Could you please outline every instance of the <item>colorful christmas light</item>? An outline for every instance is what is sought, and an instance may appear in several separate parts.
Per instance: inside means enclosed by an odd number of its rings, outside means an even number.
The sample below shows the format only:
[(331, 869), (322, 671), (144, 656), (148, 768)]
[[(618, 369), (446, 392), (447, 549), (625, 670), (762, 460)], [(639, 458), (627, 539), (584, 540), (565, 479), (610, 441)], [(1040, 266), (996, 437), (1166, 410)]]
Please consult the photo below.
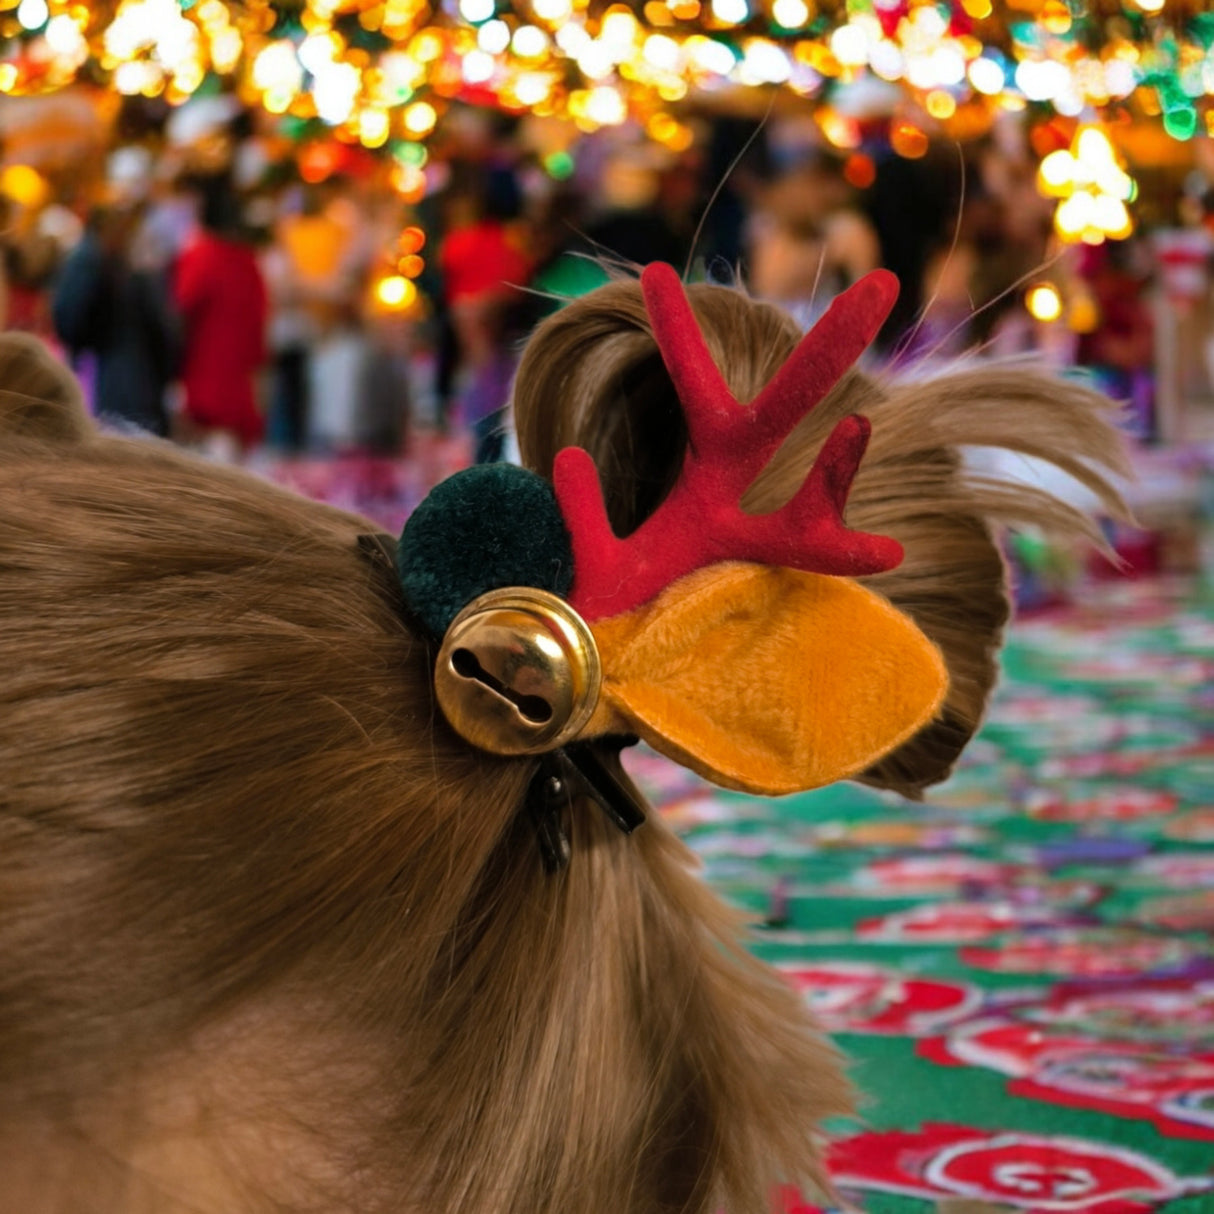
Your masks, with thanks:
[[(453, 99), (566, 119), (585, 132), (635, 119), (651, 137), (675, 151), (687, 147), (691, 129), (670, 108), (685, 101), (747, 88), (780, 89), (814, 100), (826, 138), (843, 150), (859, 149), (864, 133), (836, 101), (866, 77), (902, 88), (908, 102), (891, 123), (890, 140), (899, 155), (922, 155), (934, 134), (965, 139), (988, 129), (1001, 111), (1030, 108), (1074, 122), (1115, 111), (1156, 121), (1171, 139), (1186, 140), (1214, 120), (1214, 19), (1201, 5), (1169, 5), (1160, 0), (741, 0), (646, 0), (592, 5), (589, 0), (462, 0), (442, 5), (427, 0), (111, 0), (0, 0), (0, 94), (56, 90), (86, 75), (128, 95), (162, 96), (178, 105), (216, 78), (274, 114), (322, 122), (342, 141), (374, 149), (428, 139)], [(1129, 231), (1124, 188), (1078, 186), (1059, 200), (1059, 233), (1069, 240)], [(402, 193), (417, 193), (419, 168), (406, 164), (397, 175)]]

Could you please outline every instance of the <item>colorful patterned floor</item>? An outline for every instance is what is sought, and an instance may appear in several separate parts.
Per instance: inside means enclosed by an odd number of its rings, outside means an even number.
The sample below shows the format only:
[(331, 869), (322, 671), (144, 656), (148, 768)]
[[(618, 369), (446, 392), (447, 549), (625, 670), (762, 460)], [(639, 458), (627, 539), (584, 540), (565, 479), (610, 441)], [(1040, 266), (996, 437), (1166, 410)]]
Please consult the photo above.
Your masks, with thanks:
[[(754, 951), (788, 972), (852, 1061), (852, 1072), (867, 1101), (861, 1123), (841, 1127), (831, 1166), (846, 1199), (866, 1214), (920, 1214), (945, 1198), (972, 1197), (1033, 1214), (1214, 1214), (1214, 597), (1182, 584), (1120, 582), (1093, 587), (1082, 607), (1017, 624), (1006, 658), (1004, 680), (990, 718), (956, 775), (919, 806), (851, 784), (772, 802), (720, 792), (655, 756), (638, 755), (630, 767), (703, 861), (708, 878), (725, 896), (767, 920)], [(786, 1214), (815, 1208), (788, 1193), (775, 1203)]]

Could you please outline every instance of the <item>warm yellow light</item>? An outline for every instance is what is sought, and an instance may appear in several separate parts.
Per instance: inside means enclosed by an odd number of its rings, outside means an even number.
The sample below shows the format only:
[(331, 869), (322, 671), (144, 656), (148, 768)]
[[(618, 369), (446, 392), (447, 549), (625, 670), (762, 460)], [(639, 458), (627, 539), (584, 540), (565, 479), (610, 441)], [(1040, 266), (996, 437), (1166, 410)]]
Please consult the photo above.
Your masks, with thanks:
[(297, 55), (301, 64), (313, 75), (318, 75), (334, 61), (341, 48), (341, 43), (335, 34), (313, 33), (303, 40), (298, 49)]
[(1135, 0), (1137, 7), (1143, 12), (1149, 14), (1155, 14), (1164, 10), (1165, 0)]
[(12, 91), (15, 87), (19, 78), (19, 74), (17, 68), (11, 63), (0, 64), (0, 93), (6, 93)]
[(1125, 204), (1120, 199), (1104, 193), (1095, 195), (1093, 211), (1093, 226), (1098, 228), (1108, 237), (1114, 239), (1124, 239), (1132, 233), (1133, 227), (1131, 218)]
[(1081, 128), (1074, 139), (1075, 157), (1094, 166), (1103, 163), (1115, 163), (1115, 154), (1107, 135), (1100, 127), (1088, 125)]
[(690, 128), (684, 126), (666, 113), (660, 112), (652, 117), (646, 125), (646, 131), (654, 140), (674, 151), (682, 151), (690, 147), (694, 137)]
[(229, 22), (229, 14), (225, 5), (219, 0), (205, 0), (197, 9), (197, 17), (203, 27), (208, 29), (225, 27)]
[(1118, 155), (1106, 131), (1096, 124), (1086, 124), (1078, 129), (1069, 150), (1057, 150), (1044, 158), (1038, 170), (1038, 186), (1044, 196), (1061, 198), (1054, 217), (1055, 230), (1064, 241), (1098, 244), (1108, 238), (1124, 239), (1133, 232), (1133, 220), (1125, 204), (1136, 197), (1136, 182), (1121, 166)]
[(861, 132), (857, 121), (853, 118), (828, 108), (820, 110), (819, 121), (823, 133), (830, 143), (837, 147), (845, 149), (854, 149), (861, 144)]
[(240, 31), (229, 26), (217, 31), (212, 38), (210, 48), (211, 61), (216, 70), (222, 74), (232, 71), (240, 59), (243, 49), (243, 41)]
[(1046, 282), (1035, 285), (1026, 294), (1026, 306), (1031, 315), (1039, 321), (1049, 323), (1058, 320), (1062, 313), (1062, 300), (1057, 288), (1051, 283)]
[(864, 27), (856, 23), (848, 23), (835, 30), (830, 39), (830, 49), (841, 64), (846, 67), (859, 67), (867, 64), (869, 53), (869, 41), (868, 34)]
[(479, 24), (494, 17), (496, 10), (495, 0), (460, 0), (459, 7), (460, 15), (464, 20), (474, 24)]
[(1070, 152), (1064, 149), (1059, 149), (1048, 154), (1041, 162), (1038, 173), (1039, 186), (1047, 196), (1064, 196), (1074, 188), (1076, 164)]
[(1100, 323), (1099, 308), (1089, 291), (1083, 289), (1071, 298), (1066, 317), (1067, 327), (1076, 333), (1085, 334), (1094, 332)]
[(361, 111), (358, 121), (359, 140), (365, 147), (374, 148), (383, 146), (387, 141), (390, 131), (390, 120), (386, 109), (368, 108)]
[(376, 296), (380, 303), (389, 308), (396, 309), (406, 306), (410, 301), (410, 293), (416, 298), (416, 289), (410, 281), (401, 275), (391, 275), (380, 280), (376, 287)]
[(409, 51), (413, 58), (423, 63), (434, 61), (442, 55), (444, 47), (442, 37), (436, 32), (432, 30), (423, 30), (412, 39), (409, 47)]
[(32, 209), (39, 207), (45, 202), (49, 194), (49, 185), (39, 172), (28, 165), (12, 165), (0, 172), (0, 192), (20, 205)]
[(674, 72), (678, 70), (680, 65), (680, 46), (674, 39), (662, 34), (654, 34), (647, 38), (642, 49), (642, 56), (646, 62), (661, 71)]
[(723, 43), (702, 35), (692, 35), (684, 44), (684, 48), (695, 68), (700, 72), (726, 77), (733, 69), (736, 62), (734, 52)]
[(205, 78), (205, 72), (203, 66), (195, 60), (178, 68), (173, 78), (173, 90), (186, 98), (200, 88)]
[(514, 82), (513, 90), (515, 96), (520, 104), (527, 107), (531, 107), (539, 104), (548, 98), (552, 89), (552, 82), (549, 76), (536, 72), (525, 72), (520, 74)]
[(968, 66), (968, 75), (971, 83), (976, 90), (985, 95), (992, 96), (1001, 92), (1005, 84), (1005, 76), (1002, 67), (993, 59), (983, 56), (973, 60)]
[(1101, 191), (1115, 198), (1123, 200), (1130, 200), (1134, 195), (1135, 184), (1132, 178), (1113, 163), (1097, 166), (1093, 176), (1096, 184)]
[(1068, 242), (1074, 242), (1082, 238), (1087, 230), (1093, 226), (1095, 206), (1093, 195), (1085, 191), (1079, 191), (1062, 201), (1055, 212), (1055, 227), (1059, 235)]
[[(718, 22), (728, 25), (742, 24), (748, 20), (750, 15), (750, 9), (747, 0), (711, 0), (711, 8), (713, 16)], [(676, 9), (676, 17), (681, 14)]]
[(938, 89), (930, 91), (926, 97), (925, 106), (929, 114), (938, 120), (946, 120), (954, 115), (956, 111), (956, 102), (952, 95), (943, 90)]
[(123, 95), (134, 96), (144, 92), (161, 74), (159, 67), (147, 61), (132, 60), (118, 65), (114, 72), (113, 83), (116, 90)]
[(75, 20), (68, 14), (62, 13), (50, 20), (44, 35), (48, 46), (60, 57), (73, 57), (84, 51), (87, 55), (87, 44)]
[(532, 7), (537, 17), (543, 20), (554, 24), (565, 20), (572, 14), (572, 5), (570, 0), (534, 0)]
[(510, 45), (511, 33), (509, 26), (502, 20), (492, 20), (480, 27), (477, 37), (477, 44), (480, 49), (492, 55), (500, 54)]
[(19, 23), (25, 30), (32, 31), (40, 29), (47, 21), (50, 15), (46, 0), (22, 0), (18, 6), (16, 15)]
[(412, 135), (420, 137), (429, 134), (433, 129), (437, 121), (437, 113), (434, 107), (426, 102), (417, 102), (407, 108), (404, 113), (404, 124), (407, 131)]
[(288, 40), (284, 39), (270, 43), (262, 49), (253, 62), (252, 79), (256, 87), (262, 91), (291, 92), (298, 90), (302, 83), (302, 69), (293, 44)]
[(694, 144), (695, 136), (692, 127), (680, 125), (677, 131), (672, 134), (665, 142), (666, 146), (671, 150), (677, 153), (687, 151)]
[(600, 40), (619, 61), (630, 53), (637, 38), (639, 26), (635, 16), (628, 10), (614, 7), (607, 12), (602, 21), (599, 36)]
[(522, 58), (537, 58), (545, 54), (548, 49), (549, 43), (547, 34), (537, 26), (531, 25), (523, 25), (516, 30), (513, 36), (511, 44), (515, 54)]
[(972, 18), (981, 20), (991, 16), (993, 9), (991, 0), (962, 0), (962, 6), (966, 14)]
[(608, 86), (601, 86), (591, 89), (586, 101), (586, 114), (593, 122), (605, 126), (622, 124), (627, 116), (626, 106), (620, 92)]
[(1047, 31), (1053, 34), (1060, 35), (1067, 33), (1071, 28), (1072, 20), (1069, 8), (1062, 0), (1047, 0), (1040, 12), (1038, 19)]
[(804, 0), (774, 0), (772, 7), (772, 14), (778, 24), (787, 29), (799, 29), (809, 22), (810, 11)]
[(398, 164), (393, 172), (392, 179), (394, 186), (405, 201), (419, 201), (425, 194), (426, 183), (425, 176), (421, 169), (415, 165), (409, 164)]
[(614, 70), (616, 61), (610, 49), (599, 39), (590, 39), (574, 54), (575, 61), (583, 76), (590, 80), (601, 80), (611, 75)]
[(493, 77), (496, 70), (496, 63), (493, 56), (484, 51), (477, 49), (468, 52), (461, 61), (461, 74), (466, 82), (472, 84), (480, 84), (487, 83)]
[(663, 142), (679, 127), (677, 121), (668, 114), (659, 111), (646, 124), (647, 133), (658, 142)]

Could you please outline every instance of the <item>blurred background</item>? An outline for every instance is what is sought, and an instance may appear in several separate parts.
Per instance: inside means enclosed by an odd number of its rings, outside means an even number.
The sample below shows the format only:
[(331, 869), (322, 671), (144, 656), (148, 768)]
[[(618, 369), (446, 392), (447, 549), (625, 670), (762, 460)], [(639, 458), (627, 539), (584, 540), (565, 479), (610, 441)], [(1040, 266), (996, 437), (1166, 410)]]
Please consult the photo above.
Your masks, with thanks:
[[(397, 526), (433, 481), (469, 461), (512, 457), (507, 396), (520, 340), (542, 316), (603, 280), (610, 264), (669, 260), (692, 278), (734, 283), (811, 323), (839, 289), (879, 264), (899, 274), (903, 292), (871, 362), (916, 370), (958, 358), (1031, 354), (1096, 381), (1120, 401), (1141, 469), (1134, 495), (1143, 526), (1115, 537), (1130, 569), (1194, 572), (1209, 564), (1214, 358), (1210, 292), (1214, 220), (1214, 14), (1183, 0), (569, 0), (155, 0), (0, 0), (0, 321), (46, 337), (78, 371), (104, 424), (165, 435)], [(1042, 550), (1018, 539), (1025, 601), (1063, 590), (1068, 556)]]

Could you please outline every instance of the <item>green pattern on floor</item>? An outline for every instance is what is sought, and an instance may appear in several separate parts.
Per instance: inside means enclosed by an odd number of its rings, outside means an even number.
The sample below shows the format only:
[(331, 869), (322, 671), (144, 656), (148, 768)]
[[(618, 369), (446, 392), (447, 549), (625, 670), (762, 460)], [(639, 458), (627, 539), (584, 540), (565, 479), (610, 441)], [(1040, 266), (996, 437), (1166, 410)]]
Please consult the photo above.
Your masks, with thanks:
[[(942, 1196), (972, 1195), (1033, 1214), (1214, 1214), (1214, 598), (1185, 583), (1127, 582), (1096, 585), (1075, 608), (1015, 624), (1005, 659), (1005, 673), (988, 721), (952, 779), (917, 805), (852, 784), (770, 802), (719, 791), (649, 754), (629, 765), (704, 862), (707, 879), (729, 899), (769, 922), (755, 937), (754, 951), (790, 973), (848, 1056), (866, 1100), (863, 1122), (842, 1126), (832, 1165), (850, 1200), (869, 1214), (921, 1214)], [(780, 1208), (813, 1209), (790, 1196)]]

